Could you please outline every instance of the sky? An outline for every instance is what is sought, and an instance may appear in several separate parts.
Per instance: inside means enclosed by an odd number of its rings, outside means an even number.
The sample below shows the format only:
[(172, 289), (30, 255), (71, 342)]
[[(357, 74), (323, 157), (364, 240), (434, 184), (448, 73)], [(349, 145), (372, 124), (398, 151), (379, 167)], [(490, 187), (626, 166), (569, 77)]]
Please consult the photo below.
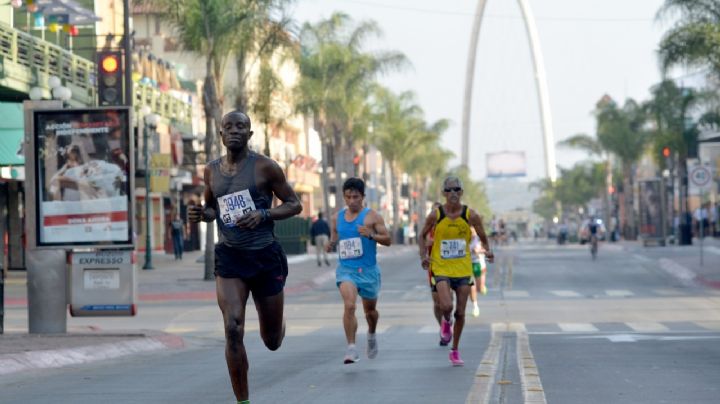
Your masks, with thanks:
[[(641, 101), (649, 98), (649, 88), (661, 80), (656, 51), (663, 32), (670, 28), (672, 21), (657, 21), (656, 14), (664, 0), (529, 0), (535, 17), (544, 59), (556, 142), (579, 133), (594, 134), (595, 122), (592, 111), (596, 102), (605, 94), (622, 103), (627, 97)], [(396, 92), (413, 90), (428, 122), (446, 118), (452, 122), (442, 144), (457, 155), (452, 164), (460, 163), (461, 127), (466, 64), (476, 0), (296, 0), (292, 13), (298, 22), (315, 22), (328, 17), (335, 11), (346, 12), (355, 21), (374, 19), (384, 32), (383, 38), (368, 42), (367, 50), (395, 50), (405, 53), (413, 68), (379, 78), (381, 83)], [(527, 181), (543, 177), (545, 172), (540, 114), (529, 46), (518, 2), (511, 0), (487, 0), (478, 46), (471, 116), (470, 167), (473, 178), (483, 180), (486, 174), (486, 153), (506, 151), (523, 151), (527, 157)], [(579, 151), (556, 146), (556, 159), (559, 166), (567, 168), (588, 157)]]

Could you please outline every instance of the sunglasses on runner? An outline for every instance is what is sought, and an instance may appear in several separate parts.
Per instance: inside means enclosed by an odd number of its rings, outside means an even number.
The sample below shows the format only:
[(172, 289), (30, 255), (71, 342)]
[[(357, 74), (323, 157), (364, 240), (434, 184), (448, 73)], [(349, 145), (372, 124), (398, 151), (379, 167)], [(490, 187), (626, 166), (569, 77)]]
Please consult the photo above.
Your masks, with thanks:
[(444, 192), (448, 193), (453, 192), (457, 192), (455, 193), (462, 191), (462, 188), (460, 187), (453, 187), (449, 188), (444, 188)]

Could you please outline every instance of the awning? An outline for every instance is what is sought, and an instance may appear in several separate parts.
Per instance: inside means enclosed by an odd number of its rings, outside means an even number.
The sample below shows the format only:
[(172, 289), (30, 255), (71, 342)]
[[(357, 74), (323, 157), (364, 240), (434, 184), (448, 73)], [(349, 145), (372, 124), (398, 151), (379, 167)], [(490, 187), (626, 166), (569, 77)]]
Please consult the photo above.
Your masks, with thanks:
[(24, 134), (22, 129), (0, 129), (0, 166), (24, 165), (25, 161), (21, 148)]
[(21, 147), (24, 136), (24, 129), (22, 104), (16, 103), (8, 103), (2, 102), (0, 105), (0, 117), (2, 117), (0, 124), (0, 166), (23, 165), (25, 161), (23, 152)]

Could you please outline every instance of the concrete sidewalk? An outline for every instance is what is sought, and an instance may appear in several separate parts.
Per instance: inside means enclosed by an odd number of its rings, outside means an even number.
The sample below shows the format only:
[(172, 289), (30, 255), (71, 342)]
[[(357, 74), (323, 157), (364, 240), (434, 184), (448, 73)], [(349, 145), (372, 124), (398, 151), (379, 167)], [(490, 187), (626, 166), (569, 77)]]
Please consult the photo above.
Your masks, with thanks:
[[(0, 376), (34, 369), (55, 368), (163, 349), (175, 349), (182, 348), (186, 345), (181, 336), (154, 330), (143, 329), (107, 332), (94, 327), (69, 327), (66, 334), (29, 334), (26, 326), (18, 328), (5, 328), (5, 333), (0, 335)], [(142, 270), (146, 256), (138, 253), (137, 274), (139, 311), (143, 309), (141, 305), (164, 301), (186, 301), (191, 300), (216, 301), (215, 282), (204, 280), (203, 254), (200, 250), (184, 254), (183, 260), (175, 260), (172, 254), (152, 254), (153, 270)], [(317, 266), (314, 253), (288, 256), (289, 272), (285, 290), (286, 296), (310, 290), (334, 279), (336, 258), (331, 254), (331, 266)], [(27, 284), (25, 271), (12, 271), (5, 281), (5, 312), (7, 317), (8, 310), (27, 310)], [(416, 250), (417, 246), (394, 246), (390, 248), (379, 248), (379, 256), (392, 255)]]

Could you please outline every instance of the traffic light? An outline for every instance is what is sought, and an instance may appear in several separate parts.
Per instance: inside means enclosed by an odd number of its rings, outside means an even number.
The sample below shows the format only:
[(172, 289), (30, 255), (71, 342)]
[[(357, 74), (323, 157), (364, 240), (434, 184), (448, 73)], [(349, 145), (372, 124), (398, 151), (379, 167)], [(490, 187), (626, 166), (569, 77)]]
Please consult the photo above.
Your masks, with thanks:
[(666, 146), (667, 147), (663, 147), (662, 151), (662, 155), (666, 158), (670, 157), (671, 152), (670, 148)]
[(103, 106), (115, 106), (124, 105), (123, 94), (123, 73), (121, 52), (115, 51), (99, 51), (97, 54), (97, 83), (98, 105)]

